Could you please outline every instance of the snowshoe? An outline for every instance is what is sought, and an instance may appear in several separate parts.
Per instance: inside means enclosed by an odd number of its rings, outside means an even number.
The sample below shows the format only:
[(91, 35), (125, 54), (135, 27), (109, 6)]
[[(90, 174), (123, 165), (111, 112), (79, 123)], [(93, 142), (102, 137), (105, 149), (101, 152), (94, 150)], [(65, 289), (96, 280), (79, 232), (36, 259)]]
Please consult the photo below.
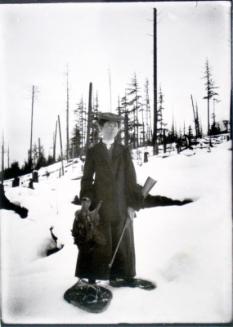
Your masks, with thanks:
[(111, 291), (104, 287), (93, 284), (78, 282), (64, 293), (64, 299), (75, 306), (88, 312), (94, 313), (98, 313), (102, 312), (107, 309), (112, 299), (112, 295)]
[(115, 287), (130, 287), (134, 288), (137, 287), (146, 290), (152, 290), (156, 288), (156, 284), (146, 280), (135, 278), (132, 278), (128, 279), (116, 279), (110, 280), (110, 286)]

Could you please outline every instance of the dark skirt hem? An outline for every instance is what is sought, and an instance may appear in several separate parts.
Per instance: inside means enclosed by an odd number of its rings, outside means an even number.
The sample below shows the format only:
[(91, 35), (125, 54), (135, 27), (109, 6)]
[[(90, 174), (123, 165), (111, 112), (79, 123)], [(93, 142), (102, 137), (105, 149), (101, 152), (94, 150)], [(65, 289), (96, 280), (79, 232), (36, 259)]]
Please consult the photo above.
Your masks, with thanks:
[(121, 274), (117, 274), (111, 275), (113, 274), (103, 275), (97, 275), (91, 274), (93, 275), (83, 274), (75, 274), (75, 277), (82, 279), (90, 279), (101, 280), (105, 280), (118, 279), (116, 278), (123, 279), (132, 278), (136, 276), (136, 274), (129, 274), (125, 275)]

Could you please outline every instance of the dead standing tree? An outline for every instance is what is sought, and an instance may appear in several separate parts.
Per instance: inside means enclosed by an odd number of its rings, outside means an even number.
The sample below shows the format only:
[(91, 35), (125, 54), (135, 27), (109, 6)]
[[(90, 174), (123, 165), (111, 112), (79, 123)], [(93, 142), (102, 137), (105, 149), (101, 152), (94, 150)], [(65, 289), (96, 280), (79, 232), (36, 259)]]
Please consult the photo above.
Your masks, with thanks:
[[(93, 99), (93, 106), (92, 117), (91, 122), (96, 121), (98, 115), (99, 109), (99, 99), (97, 91), (96, 94), (94, 98)], [(96, 144), (98, 141), (98, 129), (96, 124), (92, 123), (91, 126), (92, 127), (91, 132), (91, 137), (93, 144)]]
[(32, 154), (33, 148), (32, 150), (33, 134), (33, 126), (34, 112), (34, 108), (35, 92), (35, 87), (33, 84), (32, 89), (32, 94), (31, 111), (31, 121), (30, 138), (30, 142), (29, 157), (28, 159), (29, 167), (30, 171), (32, 168)]
[[(97, 115), (99, 106), (98, 93), (93, 99), (92, 93), (93, 95), (92, 88), (92, 83), (90, 83), (89, 88), (89, 93), (88, 114), (82, 97), (80, 101), (77, 105), (76, 109), (74, 111), (76, 124), (75, 124), (73, 132), (73, 136), (71, 140), (72, 144), (72, 152), (76, 157), (81, 155), (86, 151), (89, 146), (91, 142), (97, 142), (98, 134), (97, 136), (97, 131), (94, 127), (92, 121)], [(91, 107), (93, 102), (93, 108)]]
[(66, 155), (67, 161), (69, 158), (69, 74), (68, 67), (67, 65), (66, 80)]
[(54, 134), (53, 147), (53, 160), (55, 163), (56, 159), (56, 147), (57, 133), (57, 125), (58, 123), (56, 119), (55, 130)]
[(154, 28), (153, 34), (154, 46), (153, 65), (153, 80), (154, 84), (153, 89), (154, 113), (154, 117), (153, 136), (152, 142), (153, 144), (153, 149), (154, 155), (158, 154), (158, 149), (157, 130), (157, 10), (158, 9), (154, 8), (154, 15), (153, 30)]
[(63, 156), (63, 152), (62, 141), (61, 126), (60, 117), (58, 114), (58, 126), (59, 130), (60, 144), (60, 150), (61, 166), (61, 175), (64, 175), (64, 169)]
[(92, 116), (92, 82), (90, 82), (89, 87), (89, 92), (88, 109), (87, 126), (87, 131), (86, 144), (85, 151), (87, 151), (89, 147), (90, 143), (91, 130)]
[(195, 115), (196, 119), (197, 138), (201, 138), (202, 137), (201, 124), (199, 116), (198, 107), (197, 102), (195, 107), (196, 107)]
[(212, 146), (211, 142), (210, 129), (210, 99), (214, 97), (216, 95), (218, 95), (218, 93), (214, 91), (216, 90), (214, 89), (219, 88), (214, 85), (215, 84), (212, 78), (212, 75), (208, 60), (207, 58), (205, 65), (205, 71), (204, 75), (205, 83), (206, 96), (205, 96), (202, 98), (207, 100), (207, 135), (209, 135), (209, 145)]
[(193, 112), (194, 120), (195, 136), (196, 139), (200, 137), (200, 133), (199, 120), (198, 112), (197, 103), (196, 106), (196, 112), (195, 109), (193, 99), (192, 95), (191, 94), (191, 99)]

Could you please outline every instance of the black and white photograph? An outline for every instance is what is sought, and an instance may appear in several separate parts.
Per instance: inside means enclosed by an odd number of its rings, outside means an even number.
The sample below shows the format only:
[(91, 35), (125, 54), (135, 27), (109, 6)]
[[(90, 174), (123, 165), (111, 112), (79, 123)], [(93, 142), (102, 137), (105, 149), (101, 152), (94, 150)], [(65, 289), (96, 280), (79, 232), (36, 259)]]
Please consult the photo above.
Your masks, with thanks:
[(0, 5), (0, 219), (1, 321), (6, 324), (173, 324), (222, 324), (232, 322), (232, 169), (231, 30), (231, 1), (187, 1), (105, 2), (7, 3)]

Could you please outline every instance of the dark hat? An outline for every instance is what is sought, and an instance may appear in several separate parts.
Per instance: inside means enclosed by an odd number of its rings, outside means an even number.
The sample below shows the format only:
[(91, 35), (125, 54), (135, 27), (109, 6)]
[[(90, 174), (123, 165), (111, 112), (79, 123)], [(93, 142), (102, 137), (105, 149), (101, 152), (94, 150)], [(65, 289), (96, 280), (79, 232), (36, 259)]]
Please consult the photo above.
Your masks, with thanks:
[(109, 112), (100, 112), (98, 113), (97, 114), (97, 121), (108, 121), (119, 122), (124, 119), (124, 118), (116, 114)]

